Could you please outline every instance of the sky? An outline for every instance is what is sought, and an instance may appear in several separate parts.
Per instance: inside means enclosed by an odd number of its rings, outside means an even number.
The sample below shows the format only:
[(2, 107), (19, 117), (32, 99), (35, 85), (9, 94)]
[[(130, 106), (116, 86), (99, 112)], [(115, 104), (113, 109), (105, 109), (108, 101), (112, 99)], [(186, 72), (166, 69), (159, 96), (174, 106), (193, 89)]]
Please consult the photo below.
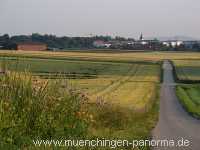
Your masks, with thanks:
[(200, 39), (200, 0), (0, 0), (0, 35), (7, 33), (13, 35), (19, 35), (24, 34), (28, 35), (32, 33), (51, 34), (59, 36), (78, 36), (101, 35), (106, 35), (130, 37), (138, 37), (141, 32), (147, 37), (170, 36), (174, 36), (181, 35), (193, 37)]

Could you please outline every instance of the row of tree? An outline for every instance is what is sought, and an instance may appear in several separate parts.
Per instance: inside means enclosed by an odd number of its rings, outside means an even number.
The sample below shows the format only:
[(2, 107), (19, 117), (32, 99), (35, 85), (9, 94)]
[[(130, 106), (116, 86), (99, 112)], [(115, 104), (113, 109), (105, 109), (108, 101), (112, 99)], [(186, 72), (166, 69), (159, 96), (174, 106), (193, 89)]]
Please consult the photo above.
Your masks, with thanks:
[(54, 35), (43, 35), (36, 33), (35, 33), (31, 35), (26, 35), (10, 36), (7, 34), (0, 36), (0, 46), (5, 49), (12, 49), (13, 45), (17, 43), (26, 42), (38, 42), (47, 44), (50, 49), (70, 49), (78, 48), (87, 49), (94, 48), (93, 43), (93, 42), (97, 40), (101, 40), (105, 42), (107, 41), (116, 40), (122, 40), (126, 41), (127, 40), (131, 40), (121, 37), (117, 37), (113, 38), (110, 36), (103, 36), (85, 37), (68, 37), (66, 36), (62, 37), (58, 37)]

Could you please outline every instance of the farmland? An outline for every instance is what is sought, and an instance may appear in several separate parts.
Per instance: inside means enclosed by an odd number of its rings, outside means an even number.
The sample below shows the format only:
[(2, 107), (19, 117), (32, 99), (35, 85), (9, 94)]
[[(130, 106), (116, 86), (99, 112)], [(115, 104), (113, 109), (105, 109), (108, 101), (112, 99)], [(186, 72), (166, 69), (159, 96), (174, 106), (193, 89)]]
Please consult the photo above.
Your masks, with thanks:
[(177, 76), (179, 80), (192, 81), (200, 81), (200, 60), (175, 60), (174, 63), (176, 70)]
[(178, 79), (180, 83), (187, 83), (184, 85), (185, 84), (181, 84), (177, 85), (176, 91), (180, 101), (184, 108), (192, 115), (199, 118), (200, 114), (199, 110), (200, 110), (199, 104), (200, 94), (199, 96), (200, 91), (199, 84), (197, 84), (200, 80), (200, 60), (175, 60), (174, 63), (177, 76)]
[[(5, 70), (8, 74), (1, 81), (3, 85), (12, 84), (10, 85), (21, 87), (15, 94), (19, 92), (26, 93), (35, 93), (40, 95), (39, 99), (29, 94), (29, 95), (24, 94), (22, 99), (15, 95), (5, 86), (3, 91), (0, 96), (4, 97), (2, 94), (7, 92), (7, 97), (18, 100), (34, 98), (38, 101), (40, 99), (48, 106), (43, 108), (45, 112), (41, 109), (37, 115), (38, 119), (42, 120), (38, 126), (36, 122), (34, 132), (28, 132), (34, 136), (44, 136), (48, 138), (48, 136), (56, 138), (56, 132), (50, 133), (46, 130), (41, 134), (37, 134), (37, 129), (47, 125), (45, 119), (51, 120), (51, 123), (54, 125), (51, 119), (57, 116), (61, 110), (71, 110), (77, 113), (80, 118), (73, 118), (78, 125), (73, 131), (77, 133), (76, 137), (85, 137), (92, 139), (97, 137), (102, 138), (108, 138), (113, 139), (118, 138), (130, 140), (137, 139), (148, 139), (151, 131), (157, 122), (158, 116), (159, 91), (161, 78), (161, 62), (166, 59), (170, 59), (174, 62), (179, 79), (199, 80), (200, 75), (198, 71), (200, 65), (198, 60), (200, 57), (200, 53), (185, 53), (163, 52), (138, 52), (134, 53), (130, 52), (98, 51), (99, 52), (87, 51), (82, 52), (78, 51), (58, 52), (31, 52), (1, 51), (0, 56), (1, 70)], [(197, 102), (199, 96), (197, 87), (192, 85), (187, 88), (178, 85), (177, 94), (180, 99), (184, 101), (184, 97), (182, 95), (186, 94), (190, 102), (194, 103), (196, 108), (199, 109)], [(32, 106), (32, 101), (27, 105), (22, 100), (23, 104), (17, 105), (18, 109), (24, 108), (29, 114), (30, 119), (37, 109)], [(35, 80), (38, 86), (46, 87), (49, 90), (45, 92), (47, 96), (47, 101), (34, 89), (35, 85)], [(50, 126), (49, 130), (60, 130), (59, 135), (65, 134), (59, 129), (66, 127)], [(5, 122), (12, 122), (19, 123), (22, 122), (15, 117), (12, 117), (17, 120), (6, 120), (7, 116), (4, 116)], [(15, 114), (11, 110), (7, 110), (7, 104), (5, 101), (5, 111), (10, 111), (2, 114)], [(17, 137), (21, 135), (24, 137), (28, 136), (25, 131), (19, 128), (24, 132), (19, 135), (11, 135)], [(20, 147), (28, 143), (19, 143), (15, 146)], [(24, 92), (27, 86), (31, 92)], [(64, 101), (60, 102), (62, 98), (70, 102), (70, 104)], [(52, 103), (54, 104), (58, 103), (58, 107), (52, 107)], [(21, 81), (12, 83), (13, 79)], [(33, 82), (28, 80), (26, 73)], [(74, 93), (81, 96), (74, 97)], [(66, 136), (68, 136), (70, 132), (65, 132)], [(9, 143), (16, 143), (15, 139)], [(69, 100), (74, 99), (76, 104)], [(45, 116), (39, 116), (40, 112)], [(2, 131), (0, 135), (6, 135)], [(69, 124), (70, 128), (75, 125)], [(65, 117), (65, 113), (60, 117)], [(61, 119), (56, 122), (60, 123)], [(9, 106), (13, 106), (12, 102)], [(81, 102), (84, 98), (84, 103)], [(48, 101), (52, 102), (49, 105)], [(22, 120), (25, 118), (22, 115)], [(14, 105), (14, 111), (16, 106)], [(30, 120), (24, 120), (29, 122)], [(0, 127), (3, 128), (2, 124)]]
[(16, 57), (43, 58), (59, 59), (76, 60), (80, 60), (109, 61), (127, 62), (144, 61), (156, 62), (157, 61), (169, 59), (172, 60), (185, 60), (183, 59), (190, 60), (199, 60), (200, 56), (200, 53), (196, 52), (154, 52), (150, 51), (138, 52), (124, 51), (126, 50), (121, 51), (117, 50), (108, 51), (104, 50), (95, 51), (95, 50), (82, 51), (76, 50), (72, 51), (60, 52), (37, 52), (17, 51), (4, 51), (0, 50), (0, 56)]
[(89, 114), (91, 122), (89, 122), (88, 130), (89, 132), (84, 135), (90, 138), (98, 137), (103, 138), (125, 138), (129, 140), (136, 139), (145, 139), (149, 137), (151, 129), (154, 127), (158, 116), (158, 95), (160, 79), (160, 65), (159, 60), (152, 61), (148, 60), (144, 61), (141, 59), (124, 58), (117, 54), (112, 57), (107, 57), (107, 54), (95, 54), (91, 53), (89, 56), (85, 56), (85, 53), (76, 52), (63, 55), (55, 53), (55, 56), (49, 53), (49, 56), (40, 53), (30, 54), (21, 54), (21, 52), (8, 55), (3, 52), (1, 55), (0, 61), (4, 69), (8, 72), (17, 72), (24, 75), (24, 72), (31, 73), (33, 79), (43, 82), (48, 82), (52, 84), (58, 80), (60, 84), (60, 87), (79, 93), (85, 97), (89, 101), (81, 107), (83, 114)]
[[(66, 79), (68, 83), (78, 90), (83, 91), (92, 101), (96, 101), (98, 99), (105, 99), (111, 102), (121, 105), (125, 104), (127, 105), (131, 104), (133, 108), (142, 109), (147, 102), (149, 98), (144, 98), (149, 92), (151, 98), (151, 93), (154, 93), (155, 85), (159, 83), (159, 73), (160, 75), (159, 67), (161, 66), (154, 64), (131, 63), (105, 62), (83, 61), (55, 60), (51, 58), (50, 60), (46, 59), (20, 58), (16, 59), (15, 58), (9, 59), (5, 59), (1, 62), (6, 62), (8, 70), (22, 72), (26, 71), (30, 72), (34, 75), (40, 76), (42, 78), (62, 78)], [(144, 91), (144, 88), (149, 90)]]

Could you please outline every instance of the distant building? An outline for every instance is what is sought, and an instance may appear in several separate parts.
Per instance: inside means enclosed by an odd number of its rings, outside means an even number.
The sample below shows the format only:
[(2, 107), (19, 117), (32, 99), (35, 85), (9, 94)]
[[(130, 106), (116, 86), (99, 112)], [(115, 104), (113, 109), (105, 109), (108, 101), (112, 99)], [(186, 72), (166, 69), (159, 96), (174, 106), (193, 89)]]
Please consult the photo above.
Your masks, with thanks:
[(142, 33), (141, 34), (139, 38), (139, 40), (135, 41), (134, 40), (134, 44), (132, 46), (133, 49), (144, 50), (155, 50), (159, 49), (161, 45), (160, 46), (160, 41), (159, 41), (156, 39), (145, 39)]
[(98, 40), (93, 42), (93, 46), (97, 48), (110, 48), (110, 47), (112, 44), (108, 42), (105, 42), (101, 40)]
[(169, 47), (171, 45), (170, 42), (166, 41), (163, 41), (162, 44), (163, 45), (167, 47)]
[(164, 46), (171, 47), (169, 46), (173, 47), (180, 46), (185, 43), (182, 41), (162, 41), (162, 43)]
[(156, 50), (160, 48), (161, 47), (161, 43), (156, 39), (146, 40), (144, 39), (143, 34), (141, 34), (138, 40), (131, 39), (123, 40), (113, 40), (108, 42), (112, 45), (110, 45), (110, 48), (115, 49), (121, 49), (138, 50)]
[(47, 45), (42, 43), (30, 42), (26, 42), (22, 43), (17, 43), (16, 46), (16, 50), (31, 51), (43, 51), (47, 50)]
[(104, 43), (105, 42), (101, 40), (97, 40), (93, 42), (93, 46), (97, 48), (100, 48), (105, 46)]

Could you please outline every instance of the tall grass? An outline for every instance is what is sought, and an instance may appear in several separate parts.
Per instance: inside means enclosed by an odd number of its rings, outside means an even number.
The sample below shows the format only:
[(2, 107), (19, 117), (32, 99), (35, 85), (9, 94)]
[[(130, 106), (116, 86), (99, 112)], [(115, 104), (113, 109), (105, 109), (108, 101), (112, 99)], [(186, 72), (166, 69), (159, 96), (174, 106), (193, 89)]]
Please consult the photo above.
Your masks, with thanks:
[(24, 148), (28, 147), (32, 144), (32, 140), (36, 138), (46, 139), (57, 138), (57, 139), (64, 138), (74, 138), (83, 137), (87, 134), (88, 121), (86, 117), (80, 117), (78, 114), (82, 111), (82, 107), (83, 99), (80, 95), (69, 88), (61, 88), (59, 82), (50, 83), (46, 82), (40, 82), (39, 80), (35, 79), (28, 73), (18, 73), (12, 72), (4, 75), (0, 77), (0, 88), (1, 86), (0, 95), (0, 148), (8, 147), (12, 149), (13, 148)]

